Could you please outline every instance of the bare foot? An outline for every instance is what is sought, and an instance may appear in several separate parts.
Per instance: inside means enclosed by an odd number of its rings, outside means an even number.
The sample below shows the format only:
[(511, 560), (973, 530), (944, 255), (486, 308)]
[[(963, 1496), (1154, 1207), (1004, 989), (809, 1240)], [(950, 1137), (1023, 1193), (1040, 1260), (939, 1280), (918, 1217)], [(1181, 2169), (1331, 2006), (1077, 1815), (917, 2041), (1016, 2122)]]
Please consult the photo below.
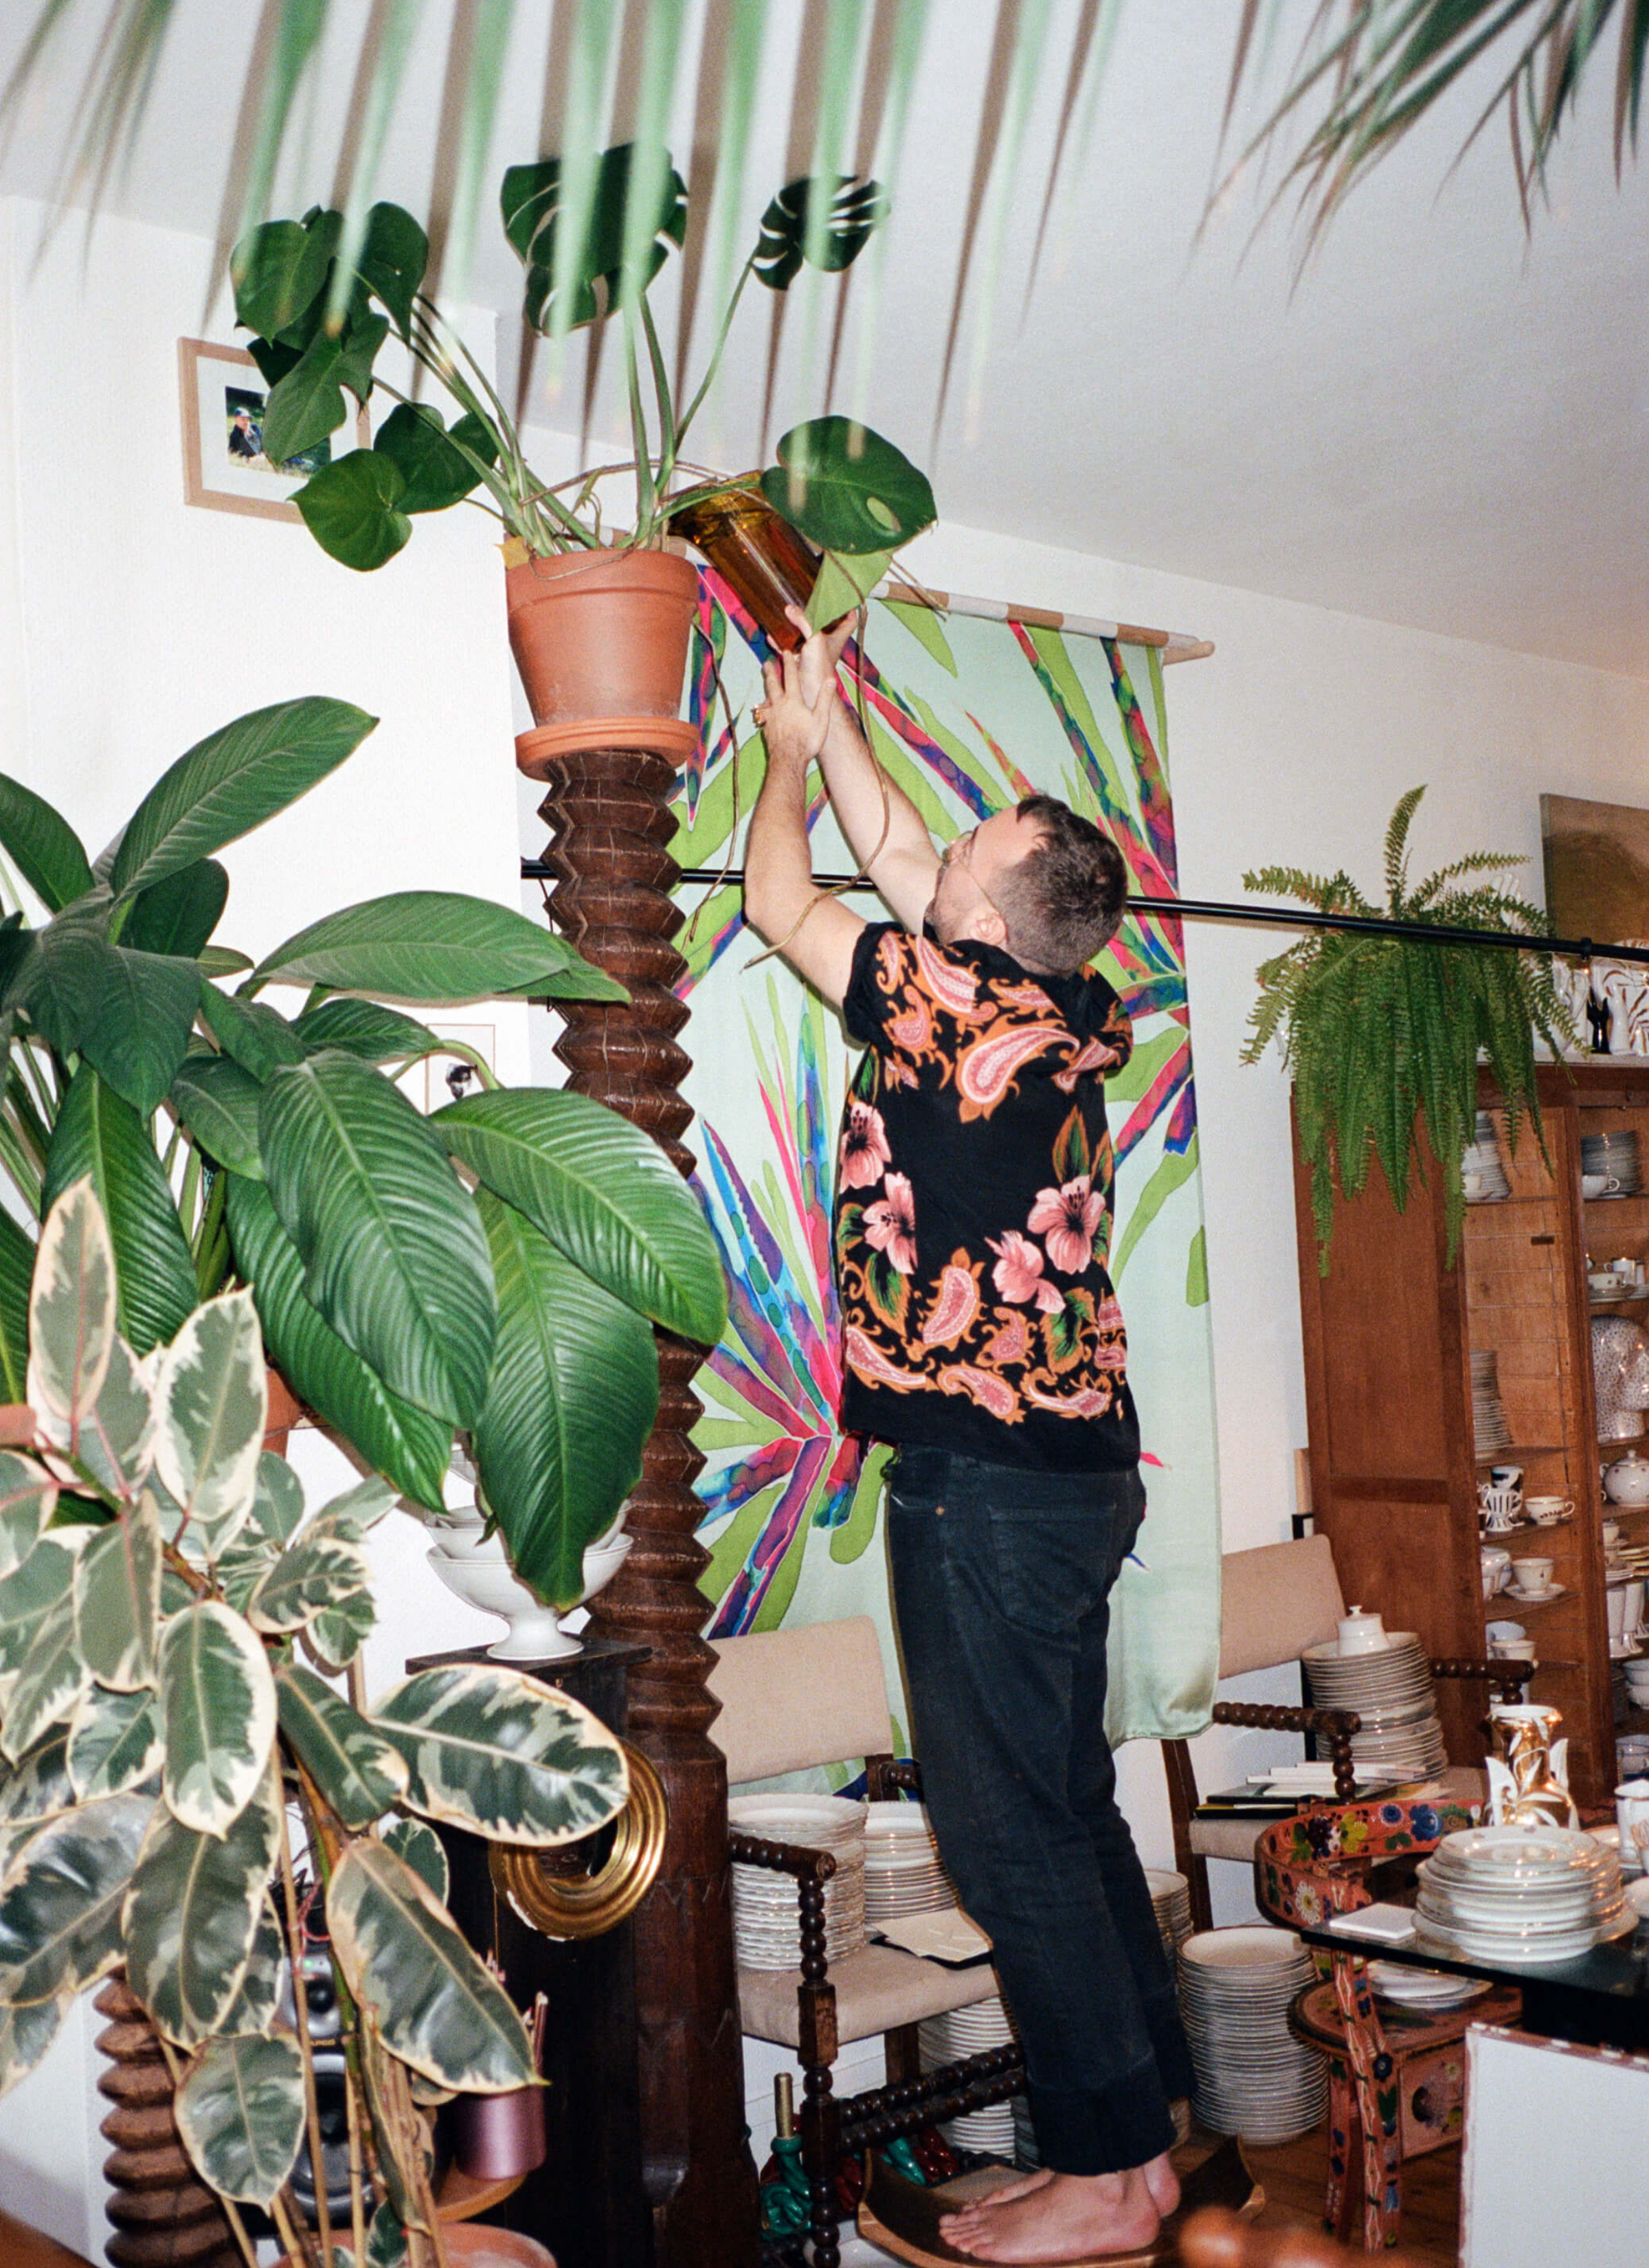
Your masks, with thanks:
[(1041, 2169), (990, 2191), (977, 2202), (983, 2207), (992, 2208), (1012, 2202), (1044, 2186), (1054, 2178), (1053, 2169)]
[(1167, 2220), (1179, 2206), (1181, 2194), (1181, 2185), (1169, 2153), (1165, 2152), (1141, 2169), (1152, 2201), (1162, 2219)]
[(940, 2220), (940, 2233), (953, 2248), (980, 2260), (1015, 2263), (1077, 2262), (1104, 2253), (1136, 2250), (1152, 2242), (1162, 2219), (1142, 2167), (1118, 2173), (1087, 2177), (1057, 2174), (1034, 2186), (1011, 2203), (986, 2202)]

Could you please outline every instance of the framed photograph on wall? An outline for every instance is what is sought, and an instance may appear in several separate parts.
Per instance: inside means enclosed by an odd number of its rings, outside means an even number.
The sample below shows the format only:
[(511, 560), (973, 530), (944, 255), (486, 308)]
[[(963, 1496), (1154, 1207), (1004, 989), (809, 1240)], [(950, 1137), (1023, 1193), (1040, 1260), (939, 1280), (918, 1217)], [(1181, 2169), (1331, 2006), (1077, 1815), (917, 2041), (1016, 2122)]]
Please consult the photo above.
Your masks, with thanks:
[[(250, 353), (239, 349), (186, 337), (178, 342), (186, 502), (209, 508), (298, 522), (301, 515), (289, 499), (316, 468), (331, 460), (333, 439), (342, 440), (345, 429), (296, 458), (274, 464), (263, 451), (261, 423), (268, 387)], [(357, 416), (357, 438), (362, 446), (370, 446), (370, 427), (364, 409)]]

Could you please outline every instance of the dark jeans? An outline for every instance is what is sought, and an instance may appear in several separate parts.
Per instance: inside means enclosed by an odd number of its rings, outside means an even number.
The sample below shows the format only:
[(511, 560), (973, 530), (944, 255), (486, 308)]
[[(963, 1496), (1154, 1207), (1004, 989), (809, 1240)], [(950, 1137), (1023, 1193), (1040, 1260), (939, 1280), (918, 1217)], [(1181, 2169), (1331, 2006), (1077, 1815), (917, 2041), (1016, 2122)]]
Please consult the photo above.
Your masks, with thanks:
[(888, 1526), (894, 1601), (913, 1711), (913, 1742), (939, 1845), (966, 1909), (993, 1940), (995, 1964), (1026, 2053), (1029, 2103), (1044, 2164), (1060, 2172), (1091, 2176), (1142, 2165), (1173, 2144), (1169, 2100), (1190, 2093), (1191, 2071), (1174, 1984), (1139, 1859), (1115, 1799), (1115, 1771), (1103, 1728), (1109, 1594), (1144, 1516), (1145, 1493), (1137, 1471), (1064, 1476), (1001, 1467), (932, 1448), (904, 1448), (890, 1470)]

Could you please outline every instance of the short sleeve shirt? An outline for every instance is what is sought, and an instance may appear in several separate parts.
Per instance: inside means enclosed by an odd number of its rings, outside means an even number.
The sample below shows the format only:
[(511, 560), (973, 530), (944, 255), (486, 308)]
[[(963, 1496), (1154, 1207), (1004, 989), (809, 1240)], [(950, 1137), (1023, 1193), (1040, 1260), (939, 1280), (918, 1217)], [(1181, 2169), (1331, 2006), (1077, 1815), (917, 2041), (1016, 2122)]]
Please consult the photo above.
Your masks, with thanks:
[(1032, 976), (1005, 952), (972, 939), (948, 946), (886, 924), (870, 926), (858, 942), (843, 1012), (849, 1035), (865, 1047), (843, 1114), (833, 1236), (843, 1330), (843, 1429), (895, 1443), (941, 1447), (998, 1463), (1071, 1471), (1126, 1468), (1137, 1461), (1139, 1432), (1127, 1381), (1125, 1330), (1107, 1267), (1112, 1222), (1113, 1158), (1102, 1084), (1129, 1059), (1130, 1019), (1113, 989), (1098, 976)]

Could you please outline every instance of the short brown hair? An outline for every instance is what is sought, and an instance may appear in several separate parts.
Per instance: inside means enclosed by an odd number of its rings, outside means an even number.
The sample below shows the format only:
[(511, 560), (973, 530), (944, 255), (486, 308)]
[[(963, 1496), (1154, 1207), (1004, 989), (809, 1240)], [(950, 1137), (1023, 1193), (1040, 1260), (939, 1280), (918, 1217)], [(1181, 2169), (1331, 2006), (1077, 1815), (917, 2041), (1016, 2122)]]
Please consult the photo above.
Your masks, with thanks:
[(1127, 874), (1121, 853), (1108, 834), (1052, 796), (1034, 793), (1019, 801), (1018, 815), (1035, 824), (1043, 839), (993, 881), (993, 897), (1007, 924), (1009, 948), (1028, 968), (1061, 975), (1078, 970), (1108, 942), (1120, 927), (1127, 895)]

